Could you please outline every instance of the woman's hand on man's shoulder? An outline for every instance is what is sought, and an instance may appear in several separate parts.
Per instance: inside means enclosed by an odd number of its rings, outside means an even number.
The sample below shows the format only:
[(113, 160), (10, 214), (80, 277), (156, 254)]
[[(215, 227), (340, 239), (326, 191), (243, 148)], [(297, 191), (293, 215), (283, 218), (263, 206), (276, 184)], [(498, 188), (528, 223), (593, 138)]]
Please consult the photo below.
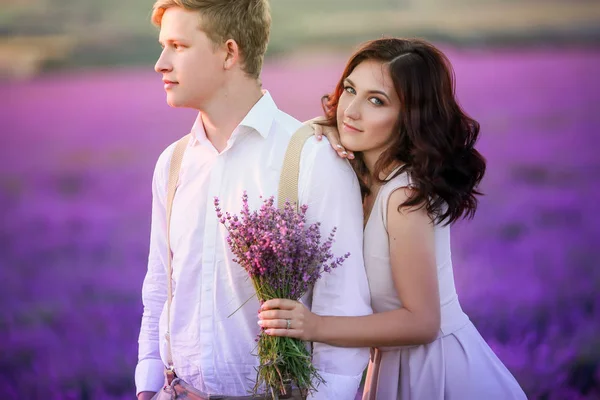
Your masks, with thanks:
[(331, 146), (337, 153), (339, 157), (343, 158), (354, 159), (354, 154), (352, 151), (348, 151), (342, 146), (339, 133), (336, 127), (328, 126), (322, 124), (327, 120), (323, 117), (317, 117), (312, 119), (311, 119), (304, 122), (305, 125), (309, 125), (313, 130), (317, 141), (321, 141), (323, 136), (327, 137)]

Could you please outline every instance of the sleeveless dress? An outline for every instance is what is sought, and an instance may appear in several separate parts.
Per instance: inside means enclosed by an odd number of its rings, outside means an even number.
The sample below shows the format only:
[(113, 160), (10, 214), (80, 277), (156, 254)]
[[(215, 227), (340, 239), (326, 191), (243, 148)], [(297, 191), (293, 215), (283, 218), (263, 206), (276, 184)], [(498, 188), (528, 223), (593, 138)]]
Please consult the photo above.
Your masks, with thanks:
[[(461, 308), (455, 288), (451, 258), (449, 226), (436, 225), (434, 230), (436, 258), (441, 308), (441, 328), (436, 340), (431, 344), (372, 349), (363, 396), (363, 400), (435, 400), (439, 399), (456, 400), (499, 400), (526, 399), (525, 394), (513, 376), (493, 352)], [(410, 179), (406, 172), (389, 180), (380, 188), (364, 230), (364, 258), (371, 294), (373, 312), (384, 312), (400, 308), (401, 304), (396, 291), (391, 271), (389, 243), (386, 224), (388, 200), (393, 191), (399, 188), (410, 186)]]

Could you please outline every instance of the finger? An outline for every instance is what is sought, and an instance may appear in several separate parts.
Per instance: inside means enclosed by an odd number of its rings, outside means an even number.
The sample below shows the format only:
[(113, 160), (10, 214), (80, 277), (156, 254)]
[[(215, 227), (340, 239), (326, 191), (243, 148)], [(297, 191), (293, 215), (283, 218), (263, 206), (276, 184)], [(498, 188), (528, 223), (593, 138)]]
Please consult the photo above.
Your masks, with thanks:
[(334, 140), (329, 138), (328, 138), (330, 142), (331, 147), (337, 152), (339, 153), (339, 152), (344, 150), (343, 146)]
[[(264, 329), (272, 328), (279, 329), (287, 329), (287, 320), (285, 319), (267, 319), (263, 320), (260, 320), (256, 323)], [(293, 320), (292, 322), (291, 320), (290, 329), (293, 329), (294, 325), (294, 324)]]
[(321, 123), (325, 122), (327, 119), (323, 117), (316, 117), (303, 122), (302, 123), (302, 124), (310, 126), (314, 128), (315, 125)]
[(258, 315), (259, 319), (264, 320), (282, 319), (283, 320), (292, 318), (292, 311), (288, 310), (265, 310), (267, 311), (263, 311)]
[(353, 152), (348, 152), (348, 159), (354, 159), (355, 157)]
[(349, 153), (347, 151), (341, 144), (337, 143), (334, 141), (331, 142), (339, 156), (343, 158), (348, 156)]
[(288, 299), (271, 299), (262, 304), (261, 309), (261, 310), (276, 309), (283, 309), (290, 310), (294, 308), (296, 304), (296, 301)]
[(319, 141), (321, 141), (322, 140), (323, 132), (322, 126), (317, 124), (313, 124), (312, 126), (315, 132), (316, 139)]
[(329, 136), (327, 132), (327, 131), (323, 125), (317, 124), (319, 125), (315, 125), (315, 132), (318, 132), (319, 134), (319, 135), (328, 137)]
[(264, 331), (264, 333), (270, 336), (290, 337), (300, 339), (302, 335), (302, 331), (294, 329), (268, 329)]

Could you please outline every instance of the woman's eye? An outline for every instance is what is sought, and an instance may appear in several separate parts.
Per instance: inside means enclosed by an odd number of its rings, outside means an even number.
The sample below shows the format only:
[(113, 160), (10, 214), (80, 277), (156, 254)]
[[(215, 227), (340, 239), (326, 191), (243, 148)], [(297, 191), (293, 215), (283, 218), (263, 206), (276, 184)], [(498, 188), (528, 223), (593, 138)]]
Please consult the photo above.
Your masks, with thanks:
[(344, 89), (347, 92), (351, 94), (355, 94), (356, 93), (354, 89), (355, 88), (353, 88), (349, 86), (345, 86)]
[(375, 105), (376, 105), (380, 106), (384, 104), (379, 98), (373, 97), (368, 100)]

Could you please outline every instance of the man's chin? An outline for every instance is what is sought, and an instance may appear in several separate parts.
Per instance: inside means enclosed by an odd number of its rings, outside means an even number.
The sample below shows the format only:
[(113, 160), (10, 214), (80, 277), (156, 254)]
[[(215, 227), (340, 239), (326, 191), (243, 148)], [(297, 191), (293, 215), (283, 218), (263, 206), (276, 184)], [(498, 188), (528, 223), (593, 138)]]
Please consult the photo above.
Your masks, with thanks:
[(202, 109), (193, 103), (188, 101), (174, 100), (167, 99), (167, 103), (170, 107), (175, 108), (183, 108), (188, 109), (199, 110)]
[(175, 108), (193, 108), (193, 106), (189, 100), (190, 99), (183, 98), (180, 96), (175, 95), (175, 93), (169, 92), (168, 92), (166, 97), (166, 101), (169, 106)]
[(167, 96), (167, 103), (170, 107), (177, 108), (184, 108), (186, 107), (185, 102), (183, 102), (179, 99), (173, 98), (169, 96)]

